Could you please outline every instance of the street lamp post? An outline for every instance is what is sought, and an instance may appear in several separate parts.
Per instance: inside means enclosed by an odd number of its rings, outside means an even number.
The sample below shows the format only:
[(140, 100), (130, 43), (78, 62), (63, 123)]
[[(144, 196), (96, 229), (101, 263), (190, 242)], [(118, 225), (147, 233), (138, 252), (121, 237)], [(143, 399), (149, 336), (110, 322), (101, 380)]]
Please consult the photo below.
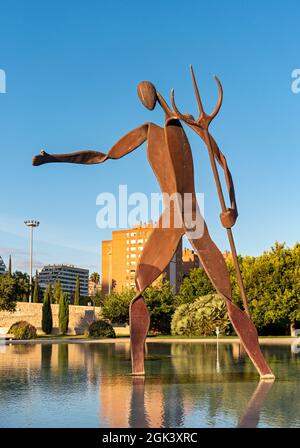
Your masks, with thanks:
[(112, 274), (112, 251), (111, 251), (108, 253), (109, 257), (109, 278), (108, 293), (110, 296), (111, 292), (111, 288), (112, 278), (111, 280)]
[(30, 233), (30, 289), (29, 302), (32, 302), (32, 265), (33, 245), (33, 228), (35, 228), (39, 226), (39, 221), (35, 220), (26, 220), (24, 222), (27, 227), (29, 227)]
[(220, 372), (220, 368), (219, 355), (219, 338), (220, 330), (219, 326), (216, 327), (217, 343), (217, 364), (216, 368), (217, 372)]

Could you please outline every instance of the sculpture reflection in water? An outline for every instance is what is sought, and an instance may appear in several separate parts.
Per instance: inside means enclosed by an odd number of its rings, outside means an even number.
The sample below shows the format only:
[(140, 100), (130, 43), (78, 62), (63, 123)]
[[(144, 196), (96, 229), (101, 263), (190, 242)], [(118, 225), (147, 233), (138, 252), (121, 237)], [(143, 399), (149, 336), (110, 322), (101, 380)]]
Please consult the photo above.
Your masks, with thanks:
[[(261, 411), (265, 401), (274, 383), (274, 380), (261, 380), (256, 387), (250, 399), (244, 412), (237, 425), (238, 428), (256, 428), (259, 424)], [(132, 379), (132, 392), (129, 419), (129, 427), (134, 428), (146, 428), (150, 427), (149, 422), (151, 417), (146, 409), (145, 400), (145, 377), (137, 377)], [(160, 426), (170, 427), (174, 427), (168, 418), (165, 415)], [(184, 409), (180, 410), (177, 408), (177, 412), (184, 414)], [(179, 423), (184, 424), (183, 418)], [(199, 422), (199, 427), (201, 427), (201, 422)], [(197, 406), (201, 406), (200, 402)]]
[(260, 419), (261, 410), (264, 403), (274, 383), (274, 380), (261, 380), (258, 384), (249, 401), (247, 407), (238, 424), (238, 428), (254, 428), (258, 426)]
[[(129, 427), (153, 427), (153, 423), (158, 427), (179, 427), (186, 426), (190, 417), (195, 425), (197, 412), (202, 409), (207, 414), (196, 426), (200, 427), (208, 422), (218, 427), (218, 414), (224, 412), (229, 403), (233, 403), (230, 397), (233, 393), (231, 381), (227, 382), (231, 375), (222, 377), (219, 365), (211, 371), (210, 384), (198, 382), (199, 378), (184, 374), (186, 370), (177, 357), (178, 352), (174, 345), (170, 352), (173, 368), (172, 373), (168, 375), (166, 384), (162, 383), (158, 384), (156, 380), (142, 377), (133, 377), (131, 385), (131, 395), (128, 424)], [(239, 428), (254, 428), (259, 425), (261, 413), (266, 399), (274, 383), (274, 380), (260, 380), (243, 408), (240, 404), (242, 398), (246, 396), (250, 385), (242, 381), (235, 383), (236, 401), (240, 405), (230, 411), (229, 426), (235, 426)], [(235, 357), (245, 356), (237, 353), (237, 348), (232, 344), (229, 351), (221, 350), (221, 358), (224, 362), (224, 370), (233, 362)], [(192, 345), (198, 354), (197, 360), (201, 359), (206, 362), (208, 357), (213, 364), (214, 355), (210, 345), (209, 353), (205, 356), (205, 349), (203, 345), (202, 356), (199, 352), (199, 346)], [(149, 399), (153, 393), (153, 386), (159, 390), (155, 400)], [(216, 373), (222, 381), (218, 388), (212, 385), (217, 383)], [(187, 355), (190, 362), (194, 361), (190, 351)], [(225, 398), (226, 406), (220, 399), (220, 393)], [(166, 378), (166, 373), (160, 376)], [(207, 374), (201, 377), (207, 379)], [(201, 393), (205, 389), (207, 393)], [(224, 418), (228, 419), (228, 415)]]
[[(261, 351), (255, 326), (249, 316), (248, 307), (231, 230), (237, 218), (237, 210), (233, 183), (226, 159), (218, 147), (208, 129), (211, 122), (217, 115), (222, 104), (223, 92), (220, 81), (216, 78), (219, 90), (219, 99), (215, 109), (210, 116), (204, 112), (194, 74), (192, 69), (192, 76), (200, 115), (197, 120), (191, 115), (180, 113), (175, 104), (173, 91), (172, 95), (172, 109), (150, 81), (142, 81), (138, 86), (138, 95), (143, 105), (151, 111), (159, 103), (165, 114), (164, 128), (148, 122), (131, 131), (119, 140), (106, 154), (96, 151), (81, 151), (73, 153), (51, 155), (43, 151), (33, 159), (33, 165), (52, 163), (100, 164), (108, 160), (118, 159), (130, 153), (147, 141), (147, 152), (148, 160), (159, 183), (164, 200), (165, 209), (149, 237), (138, 262), (135, 280), (137, 292), (130, 305), (130, 326), (132, 373), (136, 375), (144, 375), (145, 342), (150, 323), (150, 316), (143, 298), (143, 293), (161, 274), (170, 262), (184, 234), (199, 256), (202, 265), (215, 288), (225, 301), (229, 317), (249, 356), (262, 378), (275, 378)], [(244, 306), (244, 311), (233, 303), (229, 274), (222, 254), (210, 237), (207, 226), (200, 212), (195, 192), (193, 159), (191, 149), (181, 121), (185, 123), (199, 135), (207, 147), (222, 209), (220, 216), (222, 225), (226, 227)], [(230, 200), (230, 207), (226, 206), (216, 165), (216, 160), (223, 170)]]

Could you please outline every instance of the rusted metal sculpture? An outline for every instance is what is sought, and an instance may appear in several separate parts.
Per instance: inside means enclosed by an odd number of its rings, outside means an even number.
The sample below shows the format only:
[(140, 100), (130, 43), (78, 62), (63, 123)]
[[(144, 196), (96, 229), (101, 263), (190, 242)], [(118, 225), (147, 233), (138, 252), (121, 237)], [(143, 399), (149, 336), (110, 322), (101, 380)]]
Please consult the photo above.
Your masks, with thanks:
[(274, 382), (273, 380), (261, 380), (258, 384), (249, 401), (245, 410), (238, 423), (237, 428), (256, 428), (259, 422), (260, 418), (261, 410), (266, 399), (270, 391), (273, 386)]
[[(165, 122), (163, 128), (151, 123), (146, 123), (126, 134), (106, 154), (95, 151), (83, 151), (67, 154), (50, 155), (44, 151), (33, 159), (33, 166), (56, 162), (86, 164), (98, 164), (110, 159), (118, 159), (133, 151), (147, 140), (147, 152), (148, 160), (156, 176), (162, 192), (171, 197), (175, 195), (182, 197), (182, 208), (177, 207), (174, 201), (165, 202), (165, 209), (149, 238), (140, 257), (136, 272), (136, 283), (137, 293), (130, 305), (130, 326), (132, 369), (133, 375), (144, 375), (144, 360), (145, 342), (150, 323), (150, 317), (143, 298), (143, 293), (163, 272), (171, 260), (183, 235), (186, 234), (191, 244), (198, 254), (203, 267), (217, 291), (225, 300), (231, 322), (245, 349), (262, 378), (275, 378), (266, 362), (260, 349), (256, 329), (248, 314), (247, 302), (238, 265), (231, 229), (237, 219), (237, 211), (232, 178), (225, 158), (208, 130), (208, 126), (220, 109), (222, 101), (222, 85), (217, 79), (220, 95), (218, 103), (212, 115), (207, 115), (203, 110), (195, 79), (192, 73), (200, 114), (197, 121), (190, 115), (182, 115), (176, 107), (172, 91), (173, 111), (151, 82), (143, 81), (138, 85), (138, 95), (143, 105), (151, 111), (158, 102), (165, 113)], [(180, 120), (184, 122), (198, 133), (207, 145), (222, 207), (221, 220), (222, 224), (227, 230), (244, 302), (245, 312), (232, 302), (229, 274), (222, 254), (212, 240), (198, 206), (195, 193), (193, 160), (190, 146)], [(226, 207), (216, 166), (216, 160), (223, 169), (231, 202), (231, 208)], [(196, 237), (193, 231), (198, 222), (203, 228), (201, 235)], [(189, 205), (185, 208), (184, 203), (187, 192), (189, 195)], [(164, 226), (164, 221), (169, 221), (169, 226)], [(183, 214), (183, 210), (189, 210), (188, 213)]]

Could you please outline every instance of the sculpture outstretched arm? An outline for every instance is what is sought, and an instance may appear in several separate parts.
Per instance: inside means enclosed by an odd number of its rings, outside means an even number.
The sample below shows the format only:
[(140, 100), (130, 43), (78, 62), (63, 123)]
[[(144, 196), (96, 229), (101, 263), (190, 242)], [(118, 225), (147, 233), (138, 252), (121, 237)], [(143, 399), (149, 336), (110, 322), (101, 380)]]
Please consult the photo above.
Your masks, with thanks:
[(43, 151), (37, 156), (33, 157), (32, 165), (37, 166), (48, 163), (64, 163), (87, 164), (98, 164), (110, 159), (119, 159), (137, 148), (146, 141), (148, 130), (148, 123), (147, 123), (131, 131), (123, 137), (109, 150), (107, 154), (95, 151), (82, 151), (65, 154), (49, 154)]

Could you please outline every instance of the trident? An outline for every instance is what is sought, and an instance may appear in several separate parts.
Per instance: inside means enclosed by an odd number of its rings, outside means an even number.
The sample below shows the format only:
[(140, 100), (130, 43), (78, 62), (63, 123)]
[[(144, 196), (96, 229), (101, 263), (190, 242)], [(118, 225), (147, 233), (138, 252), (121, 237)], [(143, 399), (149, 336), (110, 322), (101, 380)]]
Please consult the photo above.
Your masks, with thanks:
[(248, 316), (250, 317), (248, 302), (241, 273), (231, 226), (233, 226), (237, 217), (237, 212), (235, 208), (228, 208), (227, 209), (216, 163), (216, 159), (227, 171), (227, 175), (225, 171), (226, 182), (228, 187), (231, 192), (231, 200), (234, 196), (232, 178), (228, 169), (226, 160), (214, 141), (208, 130), (210, 124), (218, 113), (221, 107), (223, 99), (223, 89), (220, 81), (217, 76), (214, 77), (217, 83), (219, 92), (219, 96), (217, 104), (213, 112), (209, 115), (205, 113), (201, 100), (192, 65), (190, 65), (190, 69), (194, 88), (199, 111), (199, 116), (197, 120), (191, 114), (182, 114), (176, 106), (174, 96), (174, 88), (171, 92), (171, 97), (173, 108), (179, 119), (183, 120), (191, 128), (204, 140), (208, 150), (211, 165), (216, 185), (223, 216), (225, 219), (221, 224), (226, 228), (232, 255), (237, 276), (239, 288), (241, 293), (244, 309)]

